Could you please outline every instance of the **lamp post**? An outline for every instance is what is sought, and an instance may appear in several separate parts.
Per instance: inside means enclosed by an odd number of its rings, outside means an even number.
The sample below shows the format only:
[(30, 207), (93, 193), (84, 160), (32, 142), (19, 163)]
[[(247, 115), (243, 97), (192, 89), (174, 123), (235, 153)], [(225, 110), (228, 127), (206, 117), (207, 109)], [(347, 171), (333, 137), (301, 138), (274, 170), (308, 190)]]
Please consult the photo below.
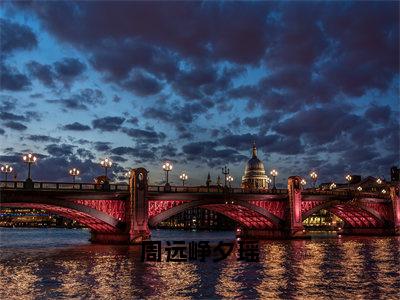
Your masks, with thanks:
[(376, 181), (378, 184), (382, 184), (382, 180), (379, 178), (378, 177)]
[(229, 187), (231, 187), (231, 181), (232, 183), (234, 179), (233, 176), (229, 175), (228, 177), (227, 175), (227, 180), (229, 183)]
[(108, 158), (104, 158), (106, 159), (100, 161), (101, 166), (105, 169), (105, 182), (107, 182), (108, 181), (107, 176), (107, 171), (109, 167), (110, 169), (112, 165), (112, 161)]
[(185, 186), (185, 182), (188, 178), (188, 176), (184, 171), (179, 177), (182, 181), (182, 185)]
[(269, 186), (272, 181), (270, 177), (266, 176), (266, 181), (268, 189), (269, 187)]
[(316, 184), (316, 183), (318, 176), (316, 172), (314, 171), (313, 170), (310, 174), (310, 176), (313, 182), (313, 187), (315, 190)]
[(347, 180), (348, 184), (348, 190), (350, 190), (350, 183), (352, 179), (352, 177), (349, 173), (348, 175), (346, 175), (345, 179)]
[(28, 164), (28, 176), (27, 181), (32, 181), (31, 176), (31, 165), (37, 161), (37, 157), (35, 156), (31, 153), (28, 154), (23, 156), (23, 158), (24, 162)]
[(5, 173), (5, 181), (7, 181), (8, 173), (11, 173), (13, 170), (14, 169), (10, 166), (6, 164), (6, 165), (1, 167), (1, 172)]
[(165, 162), (162, 167), (166, 174), (166, 186), (167, 186), (171, 185), (169, 183), (169, 172), (172, 170), (173, 166), (170, 162)]
[(69, 175), (72, 176), (73, 180), (73, 183), (75, 183), (75, 180), (76, 176), (79, 176), (80, 172), (77, 168), (73, 168), (69, 170)]
[(331, 190), (336, 188), (336, 184), (333, 182), (332, 184), (331, 182), (330, 188)]
[(304, 187), (307, 183), (305, 179), (301, 179), (300, 184)]
[(274, 191), (276, 188), (276, 184), (275, 186), (276, 182), (276, 177), (278, 174), (278, 173), (274, 168), (270, 173), (273, 178), (273, 187)]
[(230, 171), (229, 168), (228, 169), (226, 165), (223, 169), (222, 167), (222, 174), (224, 174), (224, 178), (225, 188), (227, 185), (227, 175), (228, 175)]
[(362, 191), (362, 187), (360, 186), (358, 186), (357, 189), (360, 193)]

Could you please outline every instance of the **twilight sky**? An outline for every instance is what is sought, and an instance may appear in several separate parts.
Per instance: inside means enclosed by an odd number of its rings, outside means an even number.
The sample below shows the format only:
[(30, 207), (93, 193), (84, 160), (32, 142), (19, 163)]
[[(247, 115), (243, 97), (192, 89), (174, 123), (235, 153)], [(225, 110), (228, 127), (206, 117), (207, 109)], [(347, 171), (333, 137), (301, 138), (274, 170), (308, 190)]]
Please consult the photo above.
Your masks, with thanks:
[(110, 157), (115, 164), (113, 178), (118, 179), (127, 168), (143, 166), (149, 170), (151, 183), (160, 183), (164, 178), (160, 165), (167, 159), (175, 163), (170, 179), (179, 185), (178, 174), (184, 170), (190, 175), (189, 184), (203, 184), (209, 171), (214, 181), (225, 164), (230, 168), (238, 187), (253, 141), (257, 143), (260, 157), (264, 162), (268, 172), (275, 167), (279, 173), (277, 183), (284, 184), (289, 175), (307, 176), (311, 169), (316, 170), (322, 181), (343, 181), (346, 173), (389, 177), (389, 170), (392, 165), (399, 165), (399, 2), (257, 2), (253, 3), (211, 2), (146, 3), (120, 2), (57, 2), (2, 2), (0, 9), (1, 50), (0, 133), (0, 164), (11, 163), (16, 169), (21, 180), (26, 178), (26, 167), (22, 162), (21, 154), (31, 151), (39, 156), (39, 161), (33, 170), (33, 180), (68, 180), (67, 169), (78, 166), (82, 173), (81, 181), (91, 181), (103, 172), (98, 163), (101, 158)]

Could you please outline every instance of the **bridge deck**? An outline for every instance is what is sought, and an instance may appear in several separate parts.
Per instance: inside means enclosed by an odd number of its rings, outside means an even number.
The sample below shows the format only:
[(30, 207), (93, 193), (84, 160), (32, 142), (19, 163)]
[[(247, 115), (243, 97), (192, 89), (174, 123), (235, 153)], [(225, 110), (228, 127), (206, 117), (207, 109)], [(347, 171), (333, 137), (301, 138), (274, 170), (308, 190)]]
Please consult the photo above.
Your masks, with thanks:
[[(94, 183), (75, 183), (53, 182), (33, 182), (33, 189), (25, 189), (25, 181), (0, 181), (0, 191), (11, 190), (47, 191), (62, 192), (81, 193), (85, 192), (90, 193), (110, 193), (129, 194), (129, 185), (125, 183), (117, 184), (112, 183), (105, 189), (103, 185)], [(164, 186), (156, 186), (148, 185), (148, 194), (173, 193), (188, 194), (222, 194), (226, 193), (235, 194), (272, 195), (276, 195), (287, 196), (288, 190), (286, 189), (275, 189), (253, 190), (238, 188), (208, 187), (200, 186), (195, 187), (175, 186), (171, 186), (169, 190)], [(331, 196), (348, 197), (373, 198), (390, 199), (390, 194), (360, 192), (351, 190), (330, 190), (304, 189), (301, 193), (305, 196)]]

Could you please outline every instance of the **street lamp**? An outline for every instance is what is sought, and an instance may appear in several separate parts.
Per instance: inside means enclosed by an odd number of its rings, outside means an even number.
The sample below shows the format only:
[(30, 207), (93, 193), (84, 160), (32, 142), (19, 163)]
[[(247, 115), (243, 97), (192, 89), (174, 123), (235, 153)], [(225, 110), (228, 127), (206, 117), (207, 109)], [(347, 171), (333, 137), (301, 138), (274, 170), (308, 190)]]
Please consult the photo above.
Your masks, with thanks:
[(376, 181), (378, 184), (382, 184), (382, 180), (379, 178), (378, 177)]
[(182, 181), (182, 185), (185, 186), (185, 182), (188, 178), (188, 176), (184, 171), (179, 177)]
[(37, 157), (35, 156), (31, 153), (28, 154), (23, 156), (23, 158), (24, 162), (28, 164), (28, 176), (27, 181), (32, 181), (31, 176), (31, 165), (37, 161)]
[(345, 179), (347, 180), (348, 184), (348, 188), (350, 191), (350, 183), (352, 179), (352, 177), (349, 173), (348, 175), (346, 175)]
[(162, 167), (163, 169), (166, 173), (166, 186), (169, 186), (169, 172), (172, 170), (173, 166), (170, 162), (165, 162)]
[(73, 168), (69, 170), (69, 175), (72, 176), (73, 180), (73, 183), (75, 183), (75, 177), (78, 176), (79, 176), (80, 172), (78, 169), (74, 168)]
[(227, 184), (227, 175), (228, 175), (230, 171), (229, 168), (228, 169), (226, 165), (223, 169), (222, 167), (222, 174), (224, 174), (224, 184), (226, 185), (224, 185), (226, 188)]
[(232, 183), (234, 179), (233, 176), (229, 175), (228, 177), (227, 175), (227, 180), (229, 183), (229, 187), (231, 187), (231, 181)]
[(300, 184), (303, 186), (305, 186), (307, 183), (305, 179), (301, 179)]
[(105, 182), (109, 181), (107, 179), (107, 171), (109, 167), (110, 169), (112, 165), (112, 161), (108, 158), (104, 158), (106, 159), (100, 161), (101, 166), (105, 169)]
[(5, 173), (5, 181), (7, 181), (8, 173), (11, 173), (13, 170), (14, 169), (10, 166), (6, 164), (6, 165), (1, 167), (1, 172)]
[(313, 170), (310, 174), (310, 176), (313, 182), (313, 186), (315, 190), (316, 184), (316, 183), (318, 176), (316, 172), (314, 171)]
[(381, 193), (382, 191), (382, 194), (386, 194), (387, 190), (386, 192), (386, 189), (382, 189)]
[(273, 178), (273, 189), (276, 189), (276, 184), (275, 186), (276, 181), (276, 177), (278, 174), (278, 173), (274, 168), (270, 173)]
[(331, 183), (330, 188), (331, 190), (336, 188), (336, 184), (335, 183)]
[(357, 189), (360, 193), (362, 191), (362, 187), (360, 186), (358, 186)]

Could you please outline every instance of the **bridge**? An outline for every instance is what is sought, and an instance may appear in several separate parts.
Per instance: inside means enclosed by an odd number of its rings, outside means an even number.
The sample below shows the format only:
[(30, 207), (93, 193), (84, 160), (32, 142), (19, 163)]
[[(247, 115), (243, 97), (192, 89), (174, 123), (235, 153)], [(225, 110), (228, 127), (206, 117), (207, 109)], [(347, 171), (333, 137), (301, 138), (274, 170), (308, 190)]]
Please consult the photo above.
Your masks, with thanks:
[(150, 237), (150, 229), (165, 220), (187, 209), (201, 207), (223, 214), (237, 222), (245, 235), (268, 238), (301, 237), (304, 233), (303, 220), (322, 209), (328, 210), (345, 222), (343, 233), (372, 235), (381, 234), (400, 234), (400, 208), (399, 185), (390, 187), (390, 193), (365, 193), (348, 190), (344, 191), (307, 189), (302, 189), (300, 177), (294, 176), (288, 178), (288, 188), (259, 191), (222, 187), (186, 187), (156, 186), (148, 185), (146, 168), (131, 169), (129, 184), (111, 184), (36, 182), (0, 181), (0, 207), (26, 207), (46, 210), (74, 220), (91, 229), (91, 238), (92, 242), (111, 243), (132, 243), (139, 242)]

